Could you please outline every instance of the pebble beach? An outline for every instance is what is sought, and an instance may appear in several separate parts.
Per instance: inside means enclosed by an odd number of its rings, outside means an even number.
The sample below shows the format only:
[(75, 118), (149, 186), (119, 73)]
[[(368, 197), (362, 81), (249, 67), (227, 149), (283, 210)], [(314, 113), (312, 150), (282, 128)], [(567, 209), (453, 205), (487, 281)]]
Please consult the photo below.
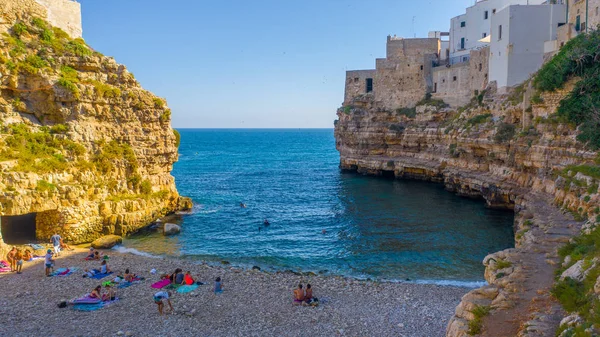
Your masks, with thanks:
[[(404, 283), (385, 283), (356, 280), (333, 276), (300, 275), (289, 272), (268, 273), (255, 270), (243, 270), (225, 265), (220, 267), (167, 258), (157, 258), (106, 251), (110, 255), (109, 266), (114, 272), (121, 273), (127, 268), (146, 280), (124, 289), (117, 289), (118, 302), (92, 312), (77, 311), (71, 306), (59, 309), (58, 304), (84, 295), (109, 278), (99, 280), (82, 278), (83, 269), (99, 268), (100, 261), (84, 261), (88, 250), (80, 248), (71, 252), (66, 252), (57, 258), (55, 267), (80, 268), (77, 272), (65, 277), (45, 277), (43, 259), (25, 263), (22, 274), (0, 273), (0, 335), (7, 336), (274, 336), (444, 336), (447, 324), (462, 296), (470, 289), (460, 287)], [(159, 273), (169, 273), (178, 267), (191, 272), (196, 279), (205, 283), (191, 293), (181, 294), (174, 291), (171, 300), (175, 311), (159, 317), (159, 313), (151, 297), (157, 291), (149, 286), (159, 280)], [(292, 291), (299, 283), (312, 283), (314, 295), (322, 301), (317, 308), (292, 305)], [(212, 291), (215, 277), (223, 278), (224, 292), (218, 296)], [(156, 274), (149, 273), (153, 269), (158, 270)]]

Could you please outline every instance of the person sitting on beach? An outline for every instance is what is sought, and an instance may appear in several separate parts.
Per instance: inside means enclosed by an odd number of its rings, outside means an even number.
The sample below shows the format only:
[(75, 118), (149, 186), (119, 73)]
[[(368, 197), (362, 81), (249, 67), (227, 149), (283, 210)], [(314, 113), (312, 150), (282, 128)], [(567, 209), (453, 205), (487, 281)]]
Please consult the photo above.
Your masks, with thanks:
[(74, 249), (70, 247), (70, 246), (66, 244), (62, 238), (62, 236), (59, 240), (60, 247), (61, 249), (65, 249), (71, 251), (75, 250)]
[(191, 285), (195, 283), (195, 281), (191, 275), (191, 272), (189, 271), (187, 271), (184, 276), (184, 284), (189, 285)]
[(53, 269), (54, 263), (55, 260), (52, 257), (52, 250), (48, 248), (47, 253), (45, 256), (45, 272), (46, 276), (51, 276), (49, 272)]
[(95, 251), (93, 257), (94, 260), (101, 260), (101, 258), (103, 254), (104, 253), (102, 253), (99, 251)]
[(178, 268), (173, 272), (175, 273), (171, 274), (169, 278), (172, 284), (182, 284), (184, 277), (183, 272), (182, 274), (182, 269)]
[(101, 299), (102, 301), (102, 287), (101, 285), (97, 285), (92, 291), (89, 296), (91, 298)]
[(24, 253), (23, 259), (26, 261), (31, 261), (33, 260), (33, 256), (30, 250), (26, 249)]
[(293, 291), (293, 303), (297, 305), (300, 305), (304, 303), (305, 295), (302, 284), (299, 284), (297, 288)]
[(128, 282), (133, 282), (133, 281), (136, 277), (136, 275), (132, 273), (131, 274), (129, 269), (126, 269), (125, 272), (124, 276), (123, 274), (123, 279)]
[(16, 262), (15, 258), (16, 252), (17, 252), (16, 247), (12, 247), (12, 248), (7, 255), (7, 261), (9, 262), (10, 266), (10, 271), (12, 272), (16, 271)]
[(111, 271), (108, 265), (107, 260), (108, 259), (104, 259), (101, 264), (100, 269), (100, 273), (103, 274), (107, 274), (111, 272)]
[(158, 310), (160, 315), (162, 316), (163, 314), (163, 309), (164, 305), (163, 300), (166, 300), (169, 305), (170, 309), (170, 311), (173, 311), (173, 307), (170, 300), (171, 292), (162, 291), (158, 291), (160, 292), (155, 293), (153, 297), (154, 302), (158, 305)]
[(17, 249), (17, 251), (15, 255), (16, 266), (16, 270), (17, 274), (21, 274), (22, 273), (23, 259), (23, 255), (20, 249)]
[(102, 301), (106, 302), (107, 301), (114, 301), (116, 298), (116, 294), (115, 290), (111, 287), (111, 283), (109, 282), (107, 282), (104, 284), (106, 289), (106, 293), (102, 295)]
[(223, 284), (220, 277), (218, 277), (215, 279), (215, 283), (214, 292), (215, 294), (219, 294), (223, 292)]
[(312, 288), (310, 284), (307, 284), (304, 298), (304, 303), (311, 305), (313, 305), (313, 306), (317, 304), (318, 300), (317, 298), (313, 297)]

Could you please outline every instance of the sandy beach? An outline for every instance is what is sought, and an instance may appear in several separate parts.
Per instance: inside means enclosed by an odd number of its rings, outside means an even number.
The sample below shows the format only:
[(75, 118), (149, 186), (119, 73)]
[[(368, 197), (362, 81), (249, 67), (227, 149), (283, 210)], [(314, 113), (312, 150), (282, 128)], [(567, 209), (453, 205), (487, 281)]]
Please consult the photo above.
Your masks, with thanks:
[[(217, 267), (171, 259), (156, 258), (106, 251), (110, 258), (109, 266), (113, 271), (122, 272), (127, 268), (145, 278), (143, 282), (125, 289), (116, 289), (120, 301), (94, 312), (75, 311), (72, 307), (58, 308), (58, 302), (75, 298), (89, 292), (102, 281), (81, 277), (84, 268), (98, 268), (101, 262), (82, 260), (88, 250), (78, 249), (62, 255), (57, 259), (56, 267), (79, 267), (79, 271), (67, 277), (45, 277), (43, 260), (26, 262), (22, 274), (10, 273), (0, 274), (0, 335), (27, 336), (245, 336), (444, 336), (447, 323), (460, 299), (470, 289), (457, 287), (431, 285), (384, 283), (360, 281), (330, 276), (302, 276), (291, 273), (268, 273), (252, 270), (241, 270), (227, 266)], [(161, 272), (171, 272), (177, 267), (191, 271), (193, 275), (206, 284), (187, 294), (172, 293), (173, 312), (160, 318), (152, 297), (156, 290), (149, 286), (160, 277), (149, 273), (154, 268)], [(315, 296), (322, 300), (317, 308), (292, 305), (292, 290), (299, 282), (312, 284)], [(218, 275), (223, 279), (224, 292), (218, 296), (213, 293), (213, 282)]]

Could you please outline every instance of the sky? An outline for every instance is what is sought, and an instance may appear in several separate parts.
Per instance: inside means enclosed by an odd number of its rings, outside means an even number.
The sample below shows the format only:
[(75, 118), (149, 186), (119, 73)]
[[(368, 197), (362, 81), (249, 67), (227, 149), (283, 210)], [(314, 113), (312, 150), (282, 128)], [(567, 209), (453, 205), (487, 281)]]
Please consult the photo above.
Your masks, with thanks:
[(451, 17), (461, 14), (474, 0), (228, 0), (79, 0), (82, 6), (83, 38), (96, 50), (127, 66), (144, 88), (165, 99), (172, 110), (172, 126), (178, 128), (331, 128), (343, 99), (346, 70), (375, 69), (375, 58), (385, 57), (386, 35), (426, 37), (429, 30), (448, 31)]

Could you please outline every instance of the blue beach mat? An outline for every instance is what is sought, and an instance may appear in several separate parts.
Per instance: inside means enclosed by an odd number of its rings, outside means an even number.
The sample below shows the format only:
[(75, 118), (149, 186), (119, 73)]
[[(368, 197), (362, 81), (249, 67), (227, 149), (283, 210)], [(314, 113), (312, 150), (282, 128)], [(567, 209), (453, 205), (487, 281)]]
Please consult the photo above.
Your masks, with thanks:
[(184, 285), (180, 286), (177, 290), (178, 293), (188, 293), (198, 288), (200, 286), (196, 284), (192, 284), (194, 285)]
[(74, 304), (72, 307), (73, 309), (78, 311), (89, 312), (98, 310), (111, 305), (112, 304), (120, 300), (117, 297), (114, 301), (110, 301), (97, 303), (93, 304)]
[(108, 276), (109, 275), (113, 274), (113, 272), (108, 272), (110, 273), (99, 273), (92, 276), (91, 278), (96, 279), (102, 279)]

